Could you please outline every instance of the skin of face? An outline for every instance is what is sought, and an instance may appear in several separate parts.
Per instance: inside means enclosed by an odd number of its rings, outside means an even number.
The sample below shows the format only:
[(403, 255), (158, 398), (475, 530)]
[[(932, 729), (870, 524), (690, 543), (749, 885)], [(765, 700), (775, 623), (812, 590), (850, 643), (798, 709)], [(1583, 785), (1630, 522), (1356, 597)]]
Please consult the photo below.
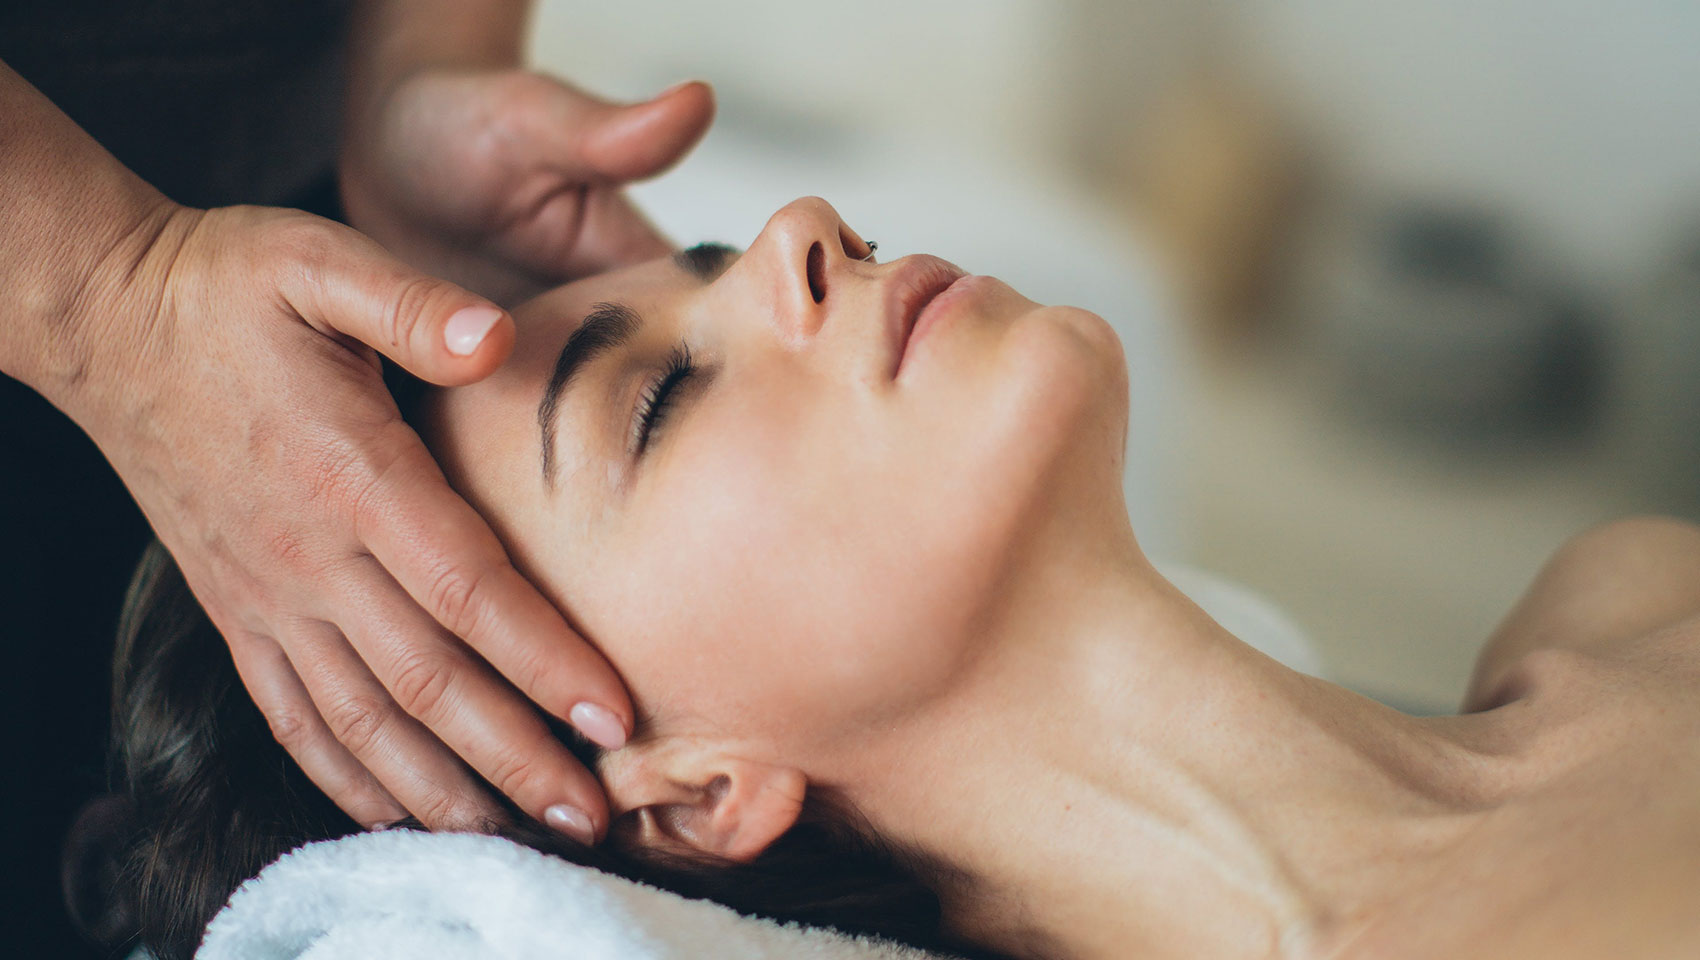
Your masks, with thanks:
[[(999, 615), (1004, 587), (1035, 559), (1034, 541), (1054, 519), (1119, 508), (1127, 387), (1119, 342), (1103, 319), (1081, 309), (1039, 306), (993, 278), (966, 277), (935, 302), (922, 333), (903, 349), (902, 286), (918, 269), (914, 257), (881, 264), (859, 259), (866, 249), (826, 202), (809, 197), (779, 209), (753, 243), (707, 284), (666, 258), (566, 285), (517, 307), (518, 341), (511, 361), (485, 382), (436, 394), (426, 430), (449, 478), (490, 521), (515, 561), (613, 663), (633, 693), (645, 742), (710, 740), (742, 755), (831, 779), (831, 759), (938, 698), (967, 670)], [(560, 347), (586, 314), (602, 302), (622, 303), (644, 319), (629, 343), (583, 368), (562, 396), (556, 425), (554, 482), (542, 479), (537, 407)], [(634, 451), (634, 413), (682, 345), (697, 370), (675, 392), (641, 456)]]

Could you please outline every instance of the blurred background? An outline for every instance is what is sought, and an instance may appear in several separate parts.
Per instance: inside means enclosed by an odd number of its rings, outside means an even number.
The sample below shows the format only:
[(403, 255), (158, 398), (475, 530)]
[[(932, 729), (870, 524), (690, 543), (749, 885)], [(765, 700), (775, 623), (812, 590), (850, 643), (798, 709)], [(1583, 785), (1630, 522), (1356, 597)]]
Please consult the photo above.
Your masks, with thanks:
[(640, 100), (683, 78), (714, 83), (721, 117), (695, 159), (638, 194), (676, 239), (748, 242), (775, 207), (805, 192), (823, 195), (890, 256), (924, 249), (1007, 279), (1036, 299), (1077, 304), (1105, 314), (1123, 335), (1134, 389), (1127, 491), (1147, 552), (1213, 569), (1264, 592), (1314, 637), (1334, 679), (1400, 707), (1423, 712), (1455, 709), (1479, 646), (1556, 545), (1586, 525), (1633, 511), (1700, 516), (1700, 50), (1700, 5), (1676, 0), (1438, 0), (1401, 4), (1300, 0), (1271, 4), (1208, 0), (866, 0), (846, 6), (763, 0), (640, 0), (598, 5), (548, 0), (536, 17), (534, 60), (598, 93)]

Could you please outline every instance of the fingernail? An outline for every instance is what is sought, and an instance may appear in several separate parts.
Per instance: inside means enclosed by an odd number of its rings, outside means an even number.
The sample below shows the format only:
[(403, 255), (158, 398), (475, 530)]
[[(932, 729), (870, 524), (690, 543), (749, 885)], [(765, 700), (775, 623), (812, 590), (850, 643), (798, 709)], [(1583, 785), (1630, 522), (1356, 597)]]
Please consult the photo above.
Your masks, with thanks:
[(651, 99), (658, 100), (667, 97), (684, 88), (698, 82), (695, 80), (686, 80), (673, 85), (656, 95)]
[(605, 749), (614, 750), (623, 746), (628, 738), (623, 724), (612, 712), (601, 706), (590, 702), (581, 702), (572, 707), (569, 713), (569, 722), (589, 739)]
[(555, 804), (545, 810), (545, 821), (551, 828), (570, 836), (587, 846), (594, 846), (595, 842), (594, 828), (589, 816), (577, 808), (564, 804)]
[(501, 317), (501, 311), (487, 306), (473, 306), (460, 309), (450, 317), (444, 328), (444, 338), (448, 351), (458, 356), (468, 356), (475, 352), (489, 331)]

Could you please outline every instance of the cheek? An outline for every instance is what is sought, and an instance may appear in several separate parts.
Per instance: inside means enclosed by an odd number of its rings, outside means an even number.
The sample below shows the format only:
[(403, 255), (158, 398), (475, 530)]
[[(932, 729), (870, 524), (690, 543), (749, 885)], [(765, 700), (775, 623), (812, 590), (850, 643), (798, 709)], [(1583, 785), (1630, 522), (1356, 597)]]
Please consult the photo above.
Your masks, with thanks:
[(605, 559), (607, 628), (612, 657), (646, 707), (696, 717), (722, 734), (783, 740), (786, 749), (809, 750), (922, 700), (959, 667), (966, 627), (984, 592), (983, 552), (963, 540), (982, 531), (970, 510), (940, 506), (938, 490), (919, 485), (929, 471), (894, 412), (815, 387), (787, 392), (787, 402), (723, 403), (679, 434), (665, 480), (653, 487)]
[(723, 388), (685, 414), (647, 485), (638, 490), (598, 560), (598, 637), (606, 636), (610, 655), (645, 708), (661, 716), (689, 716), (721, 736), (756, 730), (805, 714), (820, 690), (818, 644), (819, 608), (807, 602), (821, 520), (816, 510), (818, 478), (802, 474), (810, 459), (793, 441), (809, 432), (809, 420), (799, 403), (762, 403), (760, 393), (744, 383), (736, 395)]

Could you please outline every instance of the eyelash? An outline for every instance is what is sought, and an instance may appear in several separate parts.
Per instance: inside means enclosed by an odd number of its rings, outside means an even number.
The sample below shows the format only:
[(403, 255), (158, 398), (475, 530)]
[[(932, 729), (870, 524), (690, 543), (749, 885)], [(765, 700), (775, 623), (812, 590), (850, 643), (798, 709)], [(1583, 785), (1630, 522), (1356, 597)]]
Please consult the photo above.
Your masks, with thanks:
[(645, 391), (640, 401), (635, 430), (635, 449), (638, 457), (644, 453), (656, 431), (666, 419), (677, 390), (697, 371), (688, 346), (680, 345), (674, 349), (663, 372)]

